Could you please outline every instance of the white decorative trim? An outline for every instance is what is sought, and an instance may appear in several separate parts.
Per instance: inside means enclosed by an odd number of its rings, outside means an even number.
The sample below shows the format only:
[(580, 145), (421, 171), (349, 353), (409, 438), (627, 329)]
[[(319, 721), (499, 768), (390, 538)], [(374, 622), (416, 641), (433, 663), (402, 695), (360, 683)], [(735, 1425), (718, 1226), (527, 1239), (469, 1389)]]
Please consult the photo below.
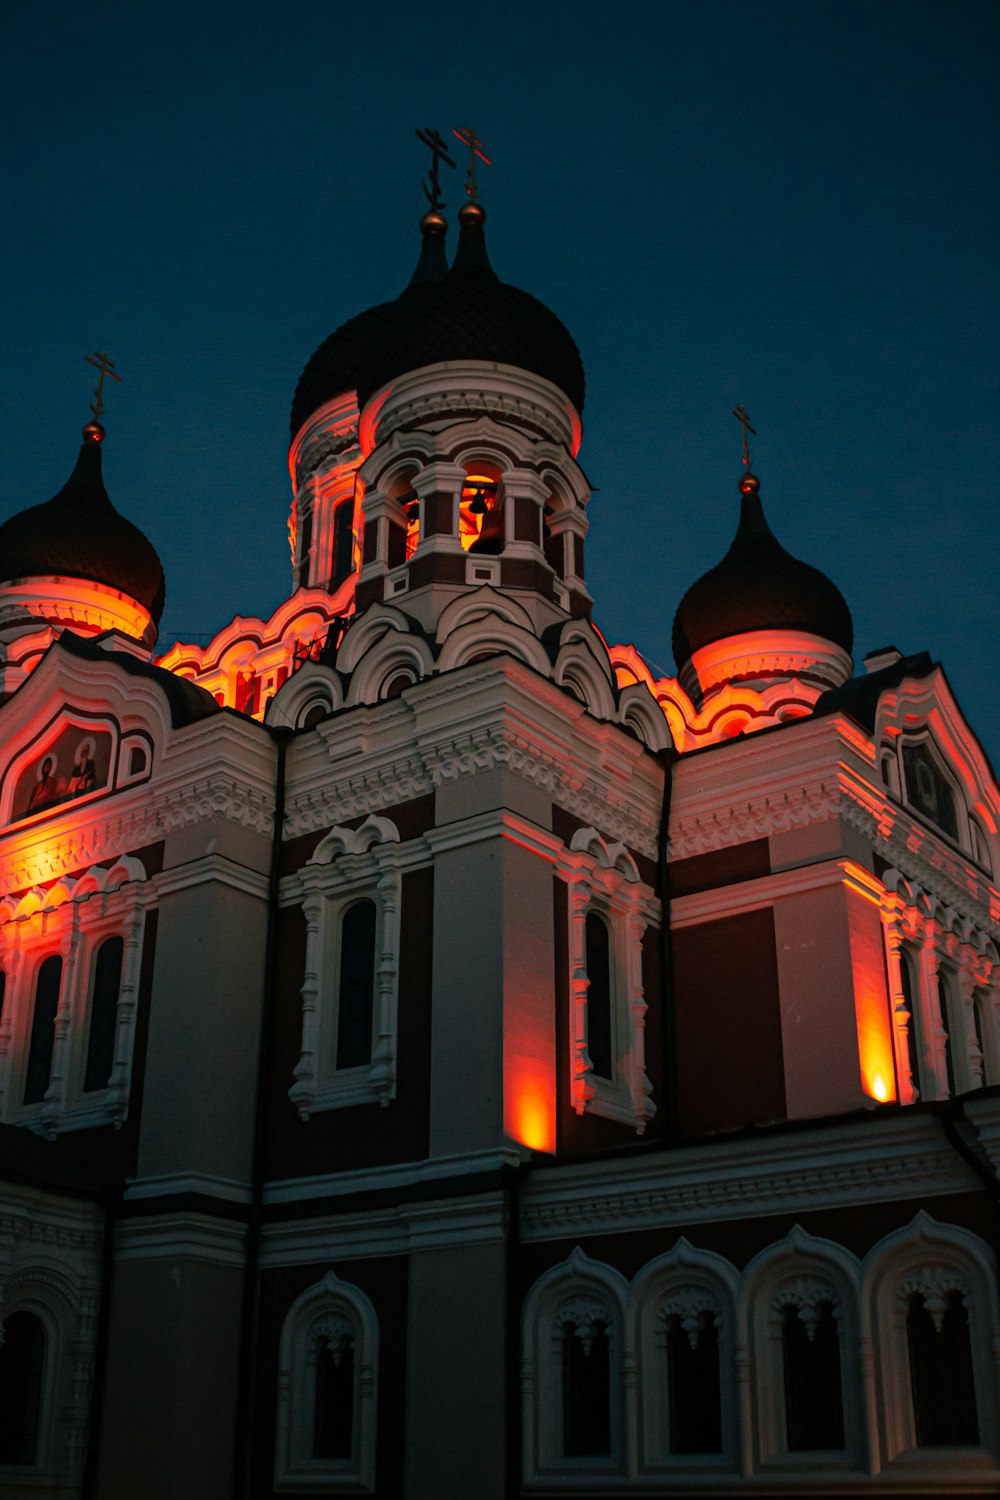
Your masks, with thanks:
[[(303, 1121), (317, 1111), (376, 1101), (384, 1107), (394, 1098), (396, 1088), (402, 870), (398, 829), (386, 818), (369, 816), (358, 830), (335, 827), (320, 842), (309, 861), (283, 888), (300, 890), (306, 925), (306, 961), (302, 988), (302, 1048), (289, 1095)], [(372, 1057), (366, 1065), (336, 1069), (340, 959), (339, 941), (344, 914), (359, 900), (372, 900), (376, 909)]]
[[(566, 1261), (548, 1271), (534, 1285), (524, 1303), (521, 1330), (522, 1478), (525, 1484), (555, 1478), (576, 1486), (602, 1488), (632, 1468), (626, 1442), (626, 1415), (622, 1376), (626, 1367), (625, 1330), (626, 1281), (616, 1269), (591, 1259), (577, 1246)], [(588, 1332), (597, 1322), (604, 1323), (609, 1344), (611, 1406), (610, 1417), (610, 1453), (606, 1456), (567, 1456), (562, 1437), (564, 1402), (563, 1379), (563, 1341), (572, 1330), (586, 1342)]]
[(0, 1491), (9, 1496), (45, 1495), (52, 1500), (78, 1500), (87, 1450), (101, 1280), (103, 1216), (94, 1205), (5, 1182), (0, 1213), (0, 1324), (15, 1311), (30, 1313), (41, 1321), (46, 1339), (35, 1463), (31, 1467), (0, 1464)]
[(522, 1158), (517, 1150), (508, 1149), (434, 1158), (423, 1161), (349, 1171), (273, 1180), (265, 1185), (263, 1196), (265, 1204), (299, 1202), (397, 1188), (409, 1189), (417, 1185), (458, 1176), (466, 1176), (497, 1171), (505, 1167), (518, 1167)]
[[(34, 888), (15, 902), (11, 896), (0, 902), (0, 966), (7, 976), (0, 1036), (0, 1118), (30, 1125), (46, 1136), (108, 1123), (120, 1127), (128, 1113), (146, 911), (156, 904), (156, 891), (138, 860), (127, 855), (108, 869), (96, 866), (76, 878), (65, 876), (50, 889)], [(123, 948), (112, 1067), (107, 1087), (84, 1092), (96, 955), (104, 941), (120, 936)], [(41, 963), (55, 954), (62, 959), (51, 1068), (44, 1100), (34, 1104), (22, 1104), (35, 1002), (36, 979)]]
[[(309, 1288), (291, 1306), (282, 1327), (279, 1350), (274, 1488), (281, 1492), (337, 1493), (342, 1491), (372, 1493), (375, 1483), (379, 1330), (374, 1306), (364, 1292), (328, 1271), (322, 1281)], [(350, 1453), (341, 1457), (316, 1456), (315, 1425), (317, 1398), (318, 1361), (324, 1345), (334, 1344), (350, 1354), (353, 1381)]]
[(407, 1254), (413, 1249), (447, 1248), (457, 1245), (502, 1244), (508, 1239), (506, 1196), (502, 1191), (433, 1200), (423, 1200), (398, 1207), (274, 1222), (263, 1227), (261, 1265), (270, 1269), (299, 1264), (313, 1265), (328, 1260), (359, 1259)]
[(240, 1203), (251, 1203), (252, 1193), (250, 1184), (239, 1180), (195, 1172), (148, 1175), (130, 1179), (124, 1195), (126, 1200), (145, 1200), (183, 1194), (195, 1194)]
[(115, 1263), (166, 1260), (195, 1262), (241, 1268), (245, 1265), (247, 1230), (245, 1224), (200, 1213), (188, 1212), (120, 1220), (116, 1229), (115, 1246)]
[[(864, 1309), (868, 1335), (881, 1351), (877, 1418), (872, 1427), (878, 1468), (902, 1481), (906, 1477), (915, 1488), (934, 1479), (947, 1480), (960, 1468), (963, 1475), (996, 1485), (1000, 1479), (1000, 1389), (995, 1351), (1000, 1349), (1000, 1321), (994, 1252), (977, 1236), (955, 1226), (941, 1224), (921, 1210), (910, 1225), (885, 1237), (870, 1252), (863, 1265)], [(941, 1291), (960, 1290), (968, 1316), (980, 1441), (977, 1447), (954, 1449), (917, 1448), (910, 1381), (906, 1325), (907, 1294), (918, 1291), (932, 1311), (942, 1307)]]
[[(568, 905), (570, 1099), (578, 1115), (585, 1111), (630, 1124), (640, 1136), (655, 1113), (651, 1083), (646, 1072), (644, 1038), (646, 1005), (642, 980), (642, 942), (646, 927), (645, 906), (653, 894), (641, 884), (634, 859), (620, 842), (609, 845), (593, 827), (577, 830), (571, 841), (572, 859), (565, 859)], [(587, 971), (586, 923), (593, 912), (607, 925), (610, 941), (611, 1034), (613, 1077), (605, 1078), (596, 1072), (589, 1050), (587, 997), (590, 981)]]
[(969, 1168), (958, 1161), (933, 1118), (907, 1112), (897, 1117), (814, 1130), (781, 1132), (761, 1138), (734, 1138), (632, 1160), (567, 1165), (555, 1174), (536, 1174), (526, 1182), (522, 1197), (522, 1238), (526, 1241), (558, 1239), (815, 1210), (904, 1199), (944, 1196), (975, 1190), (978, 1180)]

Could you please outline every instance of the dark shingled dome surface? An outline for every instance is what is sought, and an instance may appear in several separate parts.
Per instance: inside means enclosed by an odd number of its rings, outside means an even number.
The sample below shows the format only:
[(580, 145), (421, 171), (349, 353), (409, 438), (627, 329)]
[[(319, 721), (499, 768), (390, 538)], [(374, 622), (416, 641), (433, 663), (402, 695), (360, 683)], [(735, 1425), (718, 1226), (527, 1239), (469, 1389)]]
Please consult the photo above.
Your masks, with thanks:
[(53, 499), (20, 512), (0, 526), (0, 577), (3, 581), (42, 576), (61, 576), (94, 581), (118, 590), (144, 606), (158, 623), (165, 601), (165, 579), (160, 559), (146, 536), (114, 508), (104, 486), (100, 443), (85, 440), (73, 472), (64, 487)]
[(573, 338), (555, 314), (531, 295), (500, 281), (490, 265), (485, 244), (482, 211), (467, 204), (454, 264), (445, 275), (441, 240), (428, 241), (413, 281), (395, 301), (378, 305), (348, 321), (325, 340), (308, 363), (299, 382), (292, 405), (291, 430), (293, 438), (310, 415), (331, 398), (347, 390), (356, 390), (361, 407), (381, 387), (406, 372), (444, 361), (478, 360), (517, 367), (541, 376), (563, 390), (579, 413), (583, 411), (585, 380), (581, 358)]
[(673, 627), (673, 650), (678, 669), (700, 648), (731, 636), (766, 629), (792, 629), (810, 633), (839, 645), (850, 654), (853, 646), (853, 625), (849, 609), (838, 588), (821, 571), (793, 557), (775, 538), (767, 523), (753, 477), (748, 475), (741, 485), (743, 490), (741, 518), (735, 539), (722, 561), (689, 587), (677, 610)]

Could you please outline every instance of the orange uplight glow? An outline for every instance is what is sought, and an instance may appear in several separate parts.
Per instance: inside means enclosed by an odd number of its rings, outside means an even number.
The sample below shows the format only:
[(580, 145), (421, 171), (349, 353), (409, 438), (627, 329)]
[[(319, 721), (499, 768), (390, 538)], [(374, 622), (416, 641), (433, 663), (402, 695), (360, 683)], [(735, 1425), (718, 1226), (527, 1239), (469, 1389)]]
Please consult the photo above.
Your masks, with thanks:
[(889, 1089), (883, 1075), (877, 1071), (872, 1074), (870, 1087), (872, 1095), (881, 1102), (885, 1102), (889, 1097)]
[(534, 1070), (526, 1058), (521, 1063), (509, 1088), (507, 1101), (508, 1133), (521, 1144), (533, 1150), (551, 1152), (555, 1150), (555, 1126), (554, 1103), (547, 1075), (543, 1069)]

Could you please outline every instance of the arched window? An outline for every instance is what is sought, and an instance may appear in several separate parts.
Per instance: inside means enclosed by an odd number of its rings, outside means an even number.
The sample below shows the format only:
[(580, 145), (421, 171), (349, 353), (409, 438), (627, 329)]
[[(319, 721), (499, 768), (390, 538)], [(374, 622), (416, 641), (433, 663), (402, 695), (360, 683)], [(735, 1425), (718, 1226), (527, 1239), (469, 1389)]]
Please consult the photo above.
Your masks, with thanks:
[(58, 1005), (63, 959), (58, 955), (52, 955), (43, 961), (38, 971), (28, 1059), (26, 1071), (23, 1101), (25, 1105), (41, 1102), (49, 1086), (53, 1062), (55, 1021)]
[(123, 937), (115, 936), (104, 941), (96, 952), (84, 1086), (84, 1093), (107, 1087), (113, 1070), (118, 1006), (124, 951)]
[(782, 1341), (787, 1447), (789, 1451), (836, 1450), (845, 1448), (845, 1439), (838, 1324), (831, 1301), (810, 1301), (788, 1304), (783, 1308)]
[(313, 1456), (318, 1459), (350, 1459), (353, 1453), (354, 1377), (354, 1338), (350, 1327), (342, 1320), (337, 1320), (332, 1326), (320, 1328), (317, 1332), (315, 1406), (313, 1444)]
[(940, 770), (931, 752), (925, 743), (904, 744), (902, 752), (906, 797), (909, 804), (931, 821), (954, 841), (958, 838), (956, 799), (951, 787)]
[(359, 1288), (342, 1281), (331, 1271), (317, 1284), (306, 1290), (289, 1309), (281, 1334), (279, 1355), (275, 1482), (277, 1488), (326, 1492), (331, 1489), (371, 1492), (375, 1476), (379, 1325), (372, 1302)]
[(40, 1320), (28, 1311), (15, 1311), (3, 1320), (0, 1350), (0, 1463), (30, 1465), (36, 1462), (46, 1334)]
[(968, 1316), (961, 1291), (952, 1290), (945, 1296), (915, 1292), (910, 1296), (907, 1314), (907, 1334), (916, 1441), (918, 1447), (975, 1445), (980, 1441)]
[(298, 554), (297, 587), (305, 587), (308, 583), (310, 560), (309, 556), (312, 542), (313, 519), (311, 510), (307, 510), (301, 518), (299, 527), (298, 542)]
[(906, 1026), (907, 1057), (915, 1098), (919, 1099), (920, 1093), (919, 1052), (916, 1035), (916, 992), (911, 959), (905, 951), (901, 951), (899, 957), (902, 992), (906, 1008), (909, 1014)]
[(336, 1067), (341, 1070), (371, 1063), (375, 962), (376, 924), (376, 907), (373, 901), (366, 899), (353, 904), (344, 912), (341, 923)]
[(589, 912), (586, 918), (586, 966), (588, 983), (586, 996), (587, 1046), (593, 1072), (604, 1079), (614, 1078), (614, 1061), (613, 1050), (610, 935), (606, 922), (597, 913)]
[(563, 1452), (566, 1457), (609, 1456), (611, 1451), (610, 1382), (610, 1347), (606, 1322), (597, 1319), (578, 1323), (566, 1322), (563, 1327), (562, 1363), (563, 1379)]
[(354, 538), (353, 527), (353, 502), (349, 500), (338, 505), (334, 512), (333, 523), (331, 585), (335, 590), (353, 571)]
[(989, 847), (983, 827), (976, 818), (970, 815), (969, 820), (972, 851), (974, 860), (988, 873), (992, 875), (992, 863), (990, 858)]
[(942, 1046), (948, 1096), (953, 1096), (957, 1093), (953, 1058), (950, 1037), (950, 1006), (951, 984), (947, 975), (942, 970), (938, 976), (937, 988), (941, 1030), (943, 1034)]
[(669, 1450), (672, 1455), (722, 1453), (721, 1401), (718, 1327), (715, 1314), (703, 1311), (686, 1319), (676, 1312), (666, 1318), (666, 1345), (669, 1404)]

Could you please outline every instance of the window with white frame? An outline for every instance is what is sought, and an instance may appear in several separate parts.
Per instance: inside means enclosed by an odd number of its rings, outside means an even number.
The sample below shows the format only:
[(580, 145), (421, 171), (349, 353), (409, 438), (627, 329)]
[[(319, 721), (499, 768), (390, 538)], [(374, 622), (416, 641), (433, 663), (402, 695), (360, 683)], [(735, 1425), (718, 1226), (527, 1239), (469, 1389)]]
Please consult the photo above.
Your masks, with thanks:
[(306, 957), (303, 984), (301, 1050), (289, 1096), (303, 1120), (320, 1110), (371, 1102), (387, 1105), (395, 1095), (398, 1011), (401, 857), (398, 831), (389, 820), (371, 816), (357, 829), (333, 828), (323, 839), (307, 864), (282, 884), (282, 903), (301, 903), (306, 923)]
[(735, 1311), (738, 1277), (732, 1264), (719, 1255), (692, 1247), (683, 1236), (673, 1250), (646, 1265), (636, 1279), (629, 1292), (627, 1342), (636, 1352), (640, 1472), (675, 1476), (737, 1470), (739, 1454), (739, 1422), (732, 1371), (735, 1357)]
[(0, 1119), (29, 1125), (47, 1135), (109, 1123), (121, 1125), (128, 1112), (145, 913), (153, 896), (140, 861), (126, 856), (109, 869), (94, 867), (78, 878), (65, 877), (47, 890), (38, 888), (0, 903), (0, 970), (4, 974), (0, 1026)]
[(378, 1324), (374, 1307), (363, 1291), (330, 1273), (302, 1294), (289, 1310), (280, 1336), (277, 1410), (275, 1488), (280, 1491), (337, 1492), (372, 1492), (375, 1481), (377, 1424)]
[(525, 1481), (554, 1477), (620, 1474), (625, 1470), (625, 1424), (623, 1366), (625, 1282), (619, 1273), (575, 1250), (567, 1261), (545, 1274), (531, 1291), (524, 1308), (521, 1367)]
[(977, 1236), (954, 1225), (940, 1224), (922, 1210), (908, 1227), (886, 1237), (868, 1255), (864, 1269), (868, 1313), (879, 1358), (879, 1410), (877, 1419), (882, 1463), (898, 1472), (934, 1472), (945, 1479), (953, 1476), (958, 1465), (969, 1484), (983, 1486), (1000, 1480), (1000, 1425), (995, 1352), (1000, 1334), (995, 1258), (990, 1248)]
[(642, 883), (634, 860), (622, 844), (609, 844), (592, 828), (577, 830), (562, 866), (568, 889), (569, 949), (569, 1044), (571, 1097), (577, 1114), (585, 1111), (628, 1123), (641, 1134), (656, 1111), (645, 1066), (645, 1002), (642, 977), (642, 939), (649, 921), (658, 911), (651, 891)]
[(858, 1294), (859, 1266), (855, 1257), (835, 1242), (815, 1238), (796, 1226), (785, 1240), (761, 1253), (746, 1269), (741, 1285), (742, 1315), (746, 1320), (756, 1419), (756, 1462), (763, 1470), (813, 1472), (860, 1468), (864, 1460), (864, 1395), (857, 1383), (859, 1340)]
[(996, 998), (1000, 964), (993, 939), (962, 914), (892, 868), (883, 875), (887, 888), (883, 911), (901, 1103), (965, 1093), (991, 1081), (998, 1065), (998, 1024)]

